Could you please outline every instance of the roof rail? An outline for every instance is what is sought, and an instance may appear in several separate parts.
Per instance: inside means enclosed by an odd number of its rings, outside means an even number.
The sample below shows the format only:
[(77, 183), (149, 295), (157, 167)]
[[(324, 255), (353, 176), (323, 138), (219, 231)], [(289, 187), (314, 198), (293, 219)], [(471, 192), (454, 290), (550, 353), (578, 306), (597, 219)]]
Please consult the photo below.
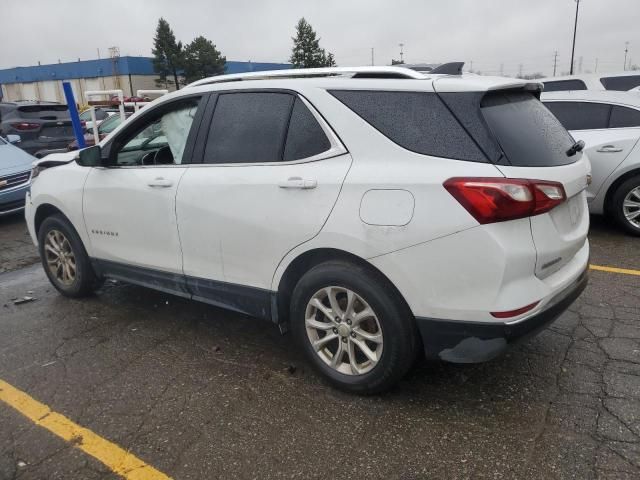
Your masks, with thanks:
[(424, 74), (407, 68), (391, 66), (383, 66), (377, 67), (368, 66), (364, 67), (338, 67), (295, 69), (277, 70), (253, 72), (215, 76), (202, 79), (189, 84), (184, 88), (199, 86), (216, 83), (237, 81), (270, 79), (277, 78), (305, 78), (339, 76), (349, 76), (353, 78), (390, 78), (423, 79), (427, 78)]
[(448, 62), (450, 63), (445, 63), (438, 66), (429, 72), (429, 74), (434, 74), (457, 75), (462, 75), (462, 69), (465, 62)]

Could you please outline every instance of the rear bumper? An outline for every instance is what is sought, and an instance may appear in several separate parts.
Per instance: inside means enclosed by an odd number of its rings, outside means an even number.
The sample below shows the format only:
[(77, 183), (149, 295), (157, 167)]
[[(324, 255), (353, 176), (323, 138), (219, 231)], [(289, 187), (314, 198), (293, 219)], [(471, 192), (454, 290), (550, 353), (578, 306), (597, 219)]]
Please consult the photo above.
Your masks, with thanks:
[(588, 281), (588, 266), (572, 283), (561, 291), (549, 302), (544, 310), (530, 317), (510, 323), (506, 322), (478, 322), (447, 320), (424, 318), (415, 318), (423, 341), (425, 352), (428, 358), (438, 359), (454, 363), (476, 363), (490, 360), (500, 355), (507, 349), (508, 345), (531, 337), (538, 333), (559, 317), (580, 295), (587, 285)]

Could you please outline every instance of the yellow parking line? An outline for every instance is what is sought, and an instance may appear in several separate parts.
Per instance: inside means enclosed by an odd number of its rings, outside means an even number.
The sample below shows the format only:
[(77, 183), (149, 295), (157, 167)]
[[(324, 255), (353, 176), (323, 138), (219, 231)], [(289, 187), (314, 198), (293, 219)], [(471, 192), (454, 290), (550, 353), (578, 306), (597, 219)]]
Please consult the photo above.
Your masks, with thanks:
[(590, 270), (602, 271), (606, 272), (623, 274), (630, 275), (640, 276), (640, 270), (626, 269), (613, 267), (609, 267), (596, 265), (590, 265)]
[(75, 423), (64, 416), (53, 411), (47, 406), (37, 401), (27, 394), (0, 379), (0, 401), (4, 402), (38, 425), (46, 429), (102, 462), (115, 473), (127, 479), (136, 480), (165, 480), (170, 478), (120, 447), (97, 435), (91, 431)]

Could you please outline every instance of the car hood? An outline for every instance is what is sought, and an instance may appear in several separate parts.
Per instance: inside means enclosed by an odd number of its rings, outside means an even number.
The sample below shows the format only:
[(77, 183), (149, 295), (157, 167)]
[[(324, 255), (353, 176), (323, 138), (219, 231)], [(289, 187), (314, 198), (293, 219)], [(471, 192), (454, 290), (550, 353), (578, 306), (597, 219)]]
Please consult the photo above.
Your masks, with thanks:
[(10, 144), (0, 144), (0, 175), (8, 175), (8, 174), (21, 172), (30, 169), (33, 161), (36, 160), (33, 156), (18, 148)]
[(69, 163), (77, 159), (79, 153), (78, 149), (77, 150), (59, 153), (54, 153), (47, 155), (40, 159), (35, 159), (32, 166), (41, 166), (45, 168), (64, 164)]

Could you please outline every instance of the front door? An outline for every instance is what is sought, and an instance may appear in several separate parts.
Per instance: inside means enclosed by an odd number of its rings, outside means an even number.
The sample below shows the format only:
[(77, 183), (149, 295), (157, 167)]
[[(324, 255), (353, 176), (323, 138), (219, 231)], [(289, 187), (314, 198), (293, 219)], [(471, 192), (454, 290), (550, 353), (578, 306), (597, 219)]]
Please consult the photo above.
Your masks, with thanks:
[(182, 274), (182, 262), (175, 210), (175, 200), (178, 184), (188, 168), (190, 135), (201, 98), (192, 97), (157, 107), (145, 114), (119, 133), (102, 148), (108, 153), (110, 166), (93, 168), (86, 181), (83, 199), (83, 209), (86, 227), (90, 237), (93, 257), (102, 262), (104, 268), (111, 268), (134, 276), (138, 273), (153, 270), (174, 274)]

